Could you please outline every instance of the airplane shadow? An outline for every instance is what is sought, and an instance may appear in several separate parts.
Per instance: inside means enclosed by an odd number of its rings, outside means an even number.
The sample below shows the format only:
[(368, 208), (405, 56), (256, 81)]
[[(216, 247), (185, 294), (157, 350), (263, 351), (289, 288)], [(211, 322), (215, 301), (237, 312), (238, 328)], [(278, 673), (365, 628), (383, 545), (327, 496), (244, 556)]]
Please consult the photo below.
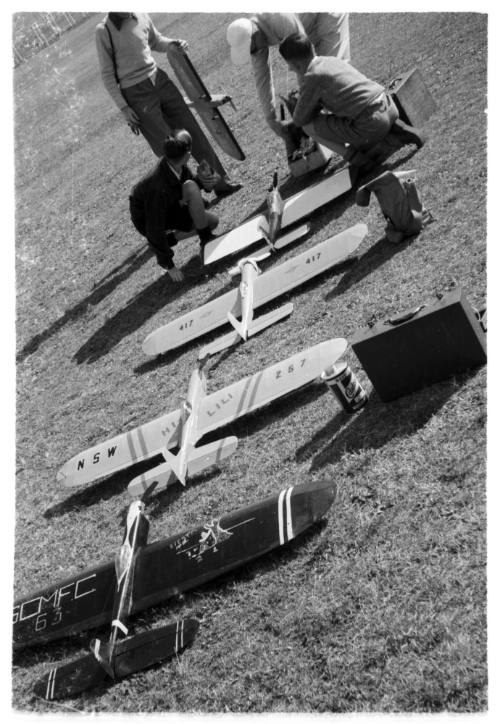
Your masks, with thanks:
[(370, 396), (367, 405), (358, 413), (351, 415), (342, 410), (338, 411), (332, 419), (309, 440), (296, 451), (295, 460), (301, 463), (311, 459), (310, 472), (317, 471), (326, 466), (337, 462), (347, 453), (357, 453), (363, 450), (371, 450), (381, 448), (393, 439), (410, 435), (425, 425), (434, 414), (470, 379), (477, 373), (476, 369), (441, 383), (438, 383), (396, 400), (386, 403), (381, 401), (374, 390)]
[(89, 307), (95, 306), (101, 302), (108, 296), (124, 281), (129, 277), (151, 258), (152, 253), (148, 248), (132, 253), (98, 282), (90, 294), (71, 308), (65, 311), (63, 315), (43, 331), (32, 337), (24, 346), (16, 356), (17, 362), (21, 362), (36, 351), (40, 345), (57, 333), (67, 324), (75, 321), (87, 312)]
[(416, 237), (410, 237), (397, 244), (392, 244), (388, 242), (385, 236), (379, 239), (363, 254), (358, 257), (357, 263), (350, 268), (341, 278), (335, 287), (324, 296), (325, 301), (329, 301), (344, 294), (346, 291), (366, 277), (373, 273), (374, 270), (388, 262), (395, 255), (403, 251), (413, 242)]
[[(49, 519), (59, 517), (70, 512), (75, 512), (92, 506), (123, 493), (127, 493), (127, 486), (132, 479), (152, 469), (164, 461), (163, 456), (158, 455), (147, 460), (128, 467), (127, 469), (119, 471), (98, 482), (85, 487), (64, 500), (47, 509), (43, 514), (44, 518)], [(142, 496), (142, 500), (153, 507), (148, 507), (148, 517), (155, 517), (162, 513), (163, 509), (167, 507), (180, 497), (184, 489), (181, 483), (176, 483), (159, 493), (155, 493), (154, 488)], [(219, 474), (220, 468), (215, 465), (189, 479), (187, 485), (192, 486), (199, 485), (208, 481)], [(132, 499), (128, 498), (116, 515), (123, 525), (125, 522), (130, 503)]]
[(171, 302), (186, 293), (188, 286), (196, 284), (196, 281), (187, 280), (179, 286), (169, 282), (163, 275), (143, 289), (112, 317), (106, 320), (103, 326), (98, 330), (79, 348), (72, 358), (79, 364), (85, 363), (91, 364), (107, 354), (127, 336), (143, 326), (148, 319), (162, 309), (167, 303)]

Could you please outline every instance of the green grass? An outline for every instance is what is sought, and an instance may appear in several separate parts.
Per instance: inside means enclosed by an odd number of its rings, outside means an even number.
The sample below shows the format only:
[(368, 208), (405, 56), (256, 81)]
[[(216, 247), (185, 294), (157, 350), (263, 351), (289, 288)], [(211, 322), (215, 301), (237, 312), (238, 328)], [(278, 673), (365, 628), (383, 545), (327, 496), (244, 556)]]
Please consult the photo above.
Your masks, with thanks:
[[(459, 712), (487, 709), (485, 480), (486, 368), (475, 370), (386, 405), (378, 399), (352, 351), (346, 357), (371, 397), (360, 414), (349, 418), (331, 395), (304, 391), (228, 428), (241, 439), (237, 452), (218, 469), (156, 497), (149, 508), (152, 541), (274, 493), (288, 484), (326, 476), (338, 483), (338, 499), (324, 523), (288, 548), (168, 604), (143, 613), (135, 621), (138, 627), (157, 626), (178, 615), (198, 615), (202, 624), (193, 645), (177, 659), (100, 690), (91, 691), (61, 706), (88, 712), (144, 711)], [(82, 490), (61, 489), (55, 480), (58, 468), (78, 451), (176, 407), (204, 339), (160, 360), (146, 360), (140, 346), (147, 333), (221, 292), (230, 283), (222, 265), (215, 278), (179, 289), (171, 287), (129, 222), (126, 205), (130, 188), (154, 160), (145, 142), (130, 135), (101, 85), (93, 42), (94, 17), (15, 70), (17, 351), (17, 441), (15, 594), (22, 593), (114, 555), (120, 541), (130, 476), (127, 471)], [(439, 107), (428, 123), (429, 143), (416, 154), (402, 149), (385, 167), (414, 168), (421, 199), (436, 219), (415, 239), (395, 247), (383, 240), (384, 221), (374, 199), (367, 210), (355, 205), (353, 192), (313, 215), (311, 236), (282, 255), (285, 259), (362, 220), (370, 227), (356, 263), (333, 271), (288, 296), (294, 302), (294, 315), (209, 365), (209, 390), (216, 389), (329, 337), (351, 337), (369, 319), (381, 319), (429, 300), (457, 279), (474, 305), (484, 306), (486, 282), (486, 15), (406, 14), (351, 15), (352, 63), (381, 83), (418, 65)], [(244, 183), (242, 191), (219, 204), (222, 230), (232, 227), (260, 206), (277, 159), (287, 196), (311, 179), (289, 180), (281, 141), (268, 133), (258, 108), (249, 68), (235, 74), (225, 47), (224, 30), (233, 15), (153, 15), (159, 29), (189, 41), (193, 60), (212, 92), (230, 92), (237, 107), (224, 113), (246, 153), (245, 164), (223, 158)], [(14, 657), (13, 704), (16, 709), (43, 712), (62, 710), (33, 697), (32, 684), (50, 664), (82, 653), (92, 633), (20, 653)], [(276, 86), (284, 92), (293, 82), (275, 57)], [(196, 252), (195, 244), (183, 244), (175, 254), (181, 266)]]

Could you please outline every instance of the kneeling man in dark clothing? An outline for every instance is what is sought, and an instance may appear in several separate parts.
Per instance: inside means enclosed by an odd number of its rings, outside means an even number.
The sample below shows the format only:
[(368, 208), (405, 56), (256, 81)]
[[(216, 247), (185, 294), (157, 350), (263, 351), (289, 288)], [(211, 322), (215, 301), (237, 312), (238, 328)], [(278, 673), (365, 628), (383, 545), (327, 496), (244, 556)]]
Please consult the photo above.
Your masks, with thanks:
[(199, 235), (201, 256), (204, 245), (214, 237), (212, 230), (217, 226), (218, 220), (216, 215), (206, 210), (200, 189), (210, 192), (218, 179), (217, 174), (199, 168), (195, 178), (187, 165), (191, 151), (191, 135), (185, 130), (178, 130), (166, 139), (163, 146), (164, 156), (154, 169), (136, 184), (130, 196), (130, 212), (135, 228), (144, 236), (155, 253), (159, 265), (166, 270), (170, 278), (175, 282), (184, 281), (184, 275), (181, 270), (175, 267), (172, 248), (178, 241), (173, 231), (187, 232), (194, 231)]

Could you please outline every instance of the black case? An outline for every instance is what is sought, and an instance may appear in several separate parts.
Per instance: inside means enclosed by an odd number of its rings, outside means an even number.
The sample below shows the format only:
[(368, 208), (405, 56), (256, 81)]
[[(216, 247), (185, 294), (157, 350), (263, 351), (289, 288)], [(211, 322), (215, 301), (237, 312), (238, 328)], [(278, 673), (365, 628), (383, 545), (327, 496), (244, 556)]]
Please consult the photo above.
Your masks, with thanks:
[(441, 298), (394, 318), (380, 322), (372, 327), (358, 330), (351, 341), (352, 347), (382, 401), (392, 400), (486, 362), (486, 336), (476, 311), (471, 307), (462, 290), (458, 287)]

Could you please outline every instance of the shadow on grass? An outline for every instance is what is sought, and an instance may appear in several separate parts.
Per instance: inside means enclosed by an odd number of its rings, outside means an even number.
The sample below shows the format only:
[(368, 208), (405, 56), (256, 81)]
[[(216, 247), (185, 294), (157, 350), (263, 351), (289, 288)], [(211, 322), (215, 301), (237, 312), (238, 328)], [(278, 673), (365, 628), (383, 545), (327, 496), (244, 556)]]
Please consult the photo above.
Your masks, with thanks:
[(87, 312), (89, 307), (97, 305), (113, 292), (116, 287), (128, 278), (153, 256), (152, 252), (148, 249), (132, 253), (99, 281), (90, 294), (67, 311), (46, 329), (33, 337), (16, 356), (16, 361), (21, 362), (36, 351), (40, 345), (57, 333), (67, 324), (75, 321)]
[(107, 354), (126, 337), (144, 325), (151, 316), (153, 316), (167, 304), (185, 294), (188, 287), (197, 283), (196, 281), (187, 280), (181, 284), (175, 284), (166, 279), (164, 274), (141, 291), (111, 318), (107, 319), (103, 326), (93, 334), (75, 354), (73, 358), (78, 364), (86, 363), (91, 364)]
[(421, 429), (455, 393), (476, 374), (477, 369), (441, 383), (434, 384), (419, 391), (388, 403), (382, 402), (374, 391), (363, 410), (353, 416), (341, 411), (306, 443), (296, 451), (295, 458), (299, 463), (311, 459), (311, 473), (338, 461), (347, 453), (357, 453), (363, 450), (374, 450), (382, 447), (393, 439), (410, 435)]
[(325, 295), (325, 301), (329, 301), (340, 296), (353, 286), (372, 273), (373, 271), (387, 262), (395, 255), (406, 249), (416, 237), (410, 237), (398, 244), (390, 244), (384, 236), (375, 242), (365, 253), (358, 257), (357, 262), (339, 281), (335, 287)]
[[(88, 508), (123, 492), (127, 493), (127, 485), (136, 477), (154, 468), (165, 461), (162, 455), (158, 455), (146, 461), (143, 461), (118, 472), (95, 484), (89, 486), (46, 510), (43, 515), (47, 519), (58, 517), (68, 513)], [(155, 517), (179, 498), (185, 487), (177, 482), (157, 494), (153, 489), (141, 497), (143, 501), (151, 506), (148, 510), (148, 517)], [(196, 486), (208, 481), (220, 473), (220, 468), (215, 465), (189, 479), (187, 485)], [(127, 498), (126, 502), (116, 515), (124, 526), (131, 498)], [(158, 501), (162, 507), (158, 511)]]

